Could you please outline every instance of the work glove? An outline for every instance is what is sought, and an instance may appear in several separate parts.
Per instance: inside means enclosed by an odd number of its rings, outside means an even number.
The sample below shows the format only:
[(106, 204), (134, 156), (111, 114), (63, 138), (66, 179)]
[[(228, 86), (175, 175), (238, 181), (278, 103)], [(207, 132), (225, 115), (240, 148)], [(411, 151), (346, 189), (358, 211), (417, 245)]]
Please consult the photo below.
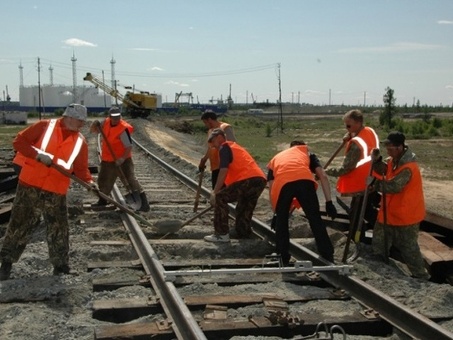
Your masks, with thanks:
[(120, 166), (124, 163), (125, 159), (123, 158), (117, 158), (115, 162), (116, 166)]
[(38, 153), (36, 157), (36, 160), (42, 163), (48, 167), (50, 167), (52, 163), (52, 158), (48, 155), (42, 153)]
[(205, 162), (202, 160), (204, 159), (202, 159), (199, 164), (198, 167), (199, 172), (201, 172), (205, 170), (206, 166), (205, 167)]
[(331, 217), (332, 221), (333, 220), (337, 217), (337, 211), (335, 206), (334, 206), (332, 201), (326, 201), (326, 212), (327, 216)]
[(215, 206), (216, 198), (216, 194), (213, 192), (212, 191), (210, 197), (209, 201), (211, 205), (211, 206)]
[(89, 183), (90, 187), (90, 190), (94, 191), (99, 192), (99, 188), (97, 183), (95, 182), (91, 182)]
[(349, 142), (347, 141), (351, 140), (352, 137), (350, 133), (349, 132), (345, 134), (342, 139), (344, 142)]

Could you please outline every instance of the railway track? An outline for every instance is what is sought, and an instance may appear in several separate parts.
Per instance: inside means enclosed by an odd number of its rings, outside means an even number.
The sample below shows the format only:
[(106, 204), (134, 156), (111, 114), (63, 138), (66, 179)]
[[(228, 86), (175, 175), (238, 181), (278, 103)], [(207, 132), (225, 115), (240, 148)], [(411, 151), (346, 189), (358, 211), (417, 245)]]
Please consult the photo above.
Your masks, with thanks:
[[(231, 235), (231, 242), (227, 244), (211, 244), (203, 241), (203, 236), (212, 233), (212, 211), (208, 211), (175, 233), (167, 234), (164, 229), (144, 225), (130, 216), (113, 209), (93, 212), (88, 204), (96, 199), (87, 196), (83, 188), (73, 184), (71, 192), (83, 206), (85, 213), (75, 212), (71, 222), (85, 234), (81, 241), (89, 244), (89, 253), (86, 249), (80, 262), (84, 263), (87, 274), (93, 291), (90, 306), (95, 339), (142, 339), (151, 337), (161, 339), (238, 339), (265, 336), (298, 339), (313, 337), (336, 338), (359, 339), (367, 336), (376, 339), (386, 339), (393, 334), (406, 338), (429, 339), (453, 339), (453, 334), (438, 323), (453, 319), (448, 313), (422, 316), (396, 294), (391, 297), (366, 281), (358, 272), (364, 263), (334, 266), (316, 255), (313, 241), (309, 236), (303, 217), (296, 215), (291, 222), (292, 228), (291, 250), (293, 267), (281, 268), (277, 257), (269, 256), (273, 251), (273, 234), (268, 225), (270, 214), (267, 201), (260, 202), (254, 215), (253, 228), (255, 235), (253, 239), (240, 240)], [(152, 211), (140, 214), (155, 226), (160, 222), (175, 220), (183, 222), (194, 217), (193, 207), (197, 177), (196, 168), (190, 165), (153, 143), (137, 128), (136, 143), (141, 149), (133, 154), (137, 177), (148, 195)], [(336, 258), (341, 259), (344, 235), (331, 229), (331, 236), (337, 248)], [(203, 188), (199, 211), (208, 208), (209, 189)], [(112, 193), (116, 201), (125, 203), (121, 193), (126, 191), (119, 184)], [(94, 138), (90, 138), (90, 150), (94, 150)], [(341, 221), (331, 225), (341, 229)], [(231, 220), (236, 213), (231, 205)], [(90, 156), (94, 162), (96, 155), (94, 151)], [(78, 244), (72, 244), (71, 249), (77, 249)], [(407, 280), (402, 275), (397, 282)], [(386, 278), (389, 283), (394, 278)]]

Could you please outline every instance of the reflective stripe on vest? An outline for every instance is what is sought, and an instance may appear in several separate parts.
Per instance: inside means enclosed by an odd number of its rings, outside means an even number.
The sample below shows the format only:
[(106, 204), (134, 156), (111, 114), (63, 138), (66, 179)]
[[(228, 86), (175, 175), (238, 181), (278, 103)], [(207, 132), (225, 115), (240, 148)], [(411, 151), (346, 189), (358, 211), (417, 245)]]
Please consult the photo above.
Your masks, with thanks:
[[(49, 122), (47, 129), (43, 138), (41, 144), (40, 148), (32, 146), (38, 153), (48, 155), (53, 161), (54, 155), (45, 151), (47, 147), (53, 133), (57, 120), (52, 118)], [(75, 159), (80, 151), (83, 144), (83, 140), (80, 134), (79, 135), (75, 145), (69, 159), (65, 161), (59, 158), (57, 159), (56, 163), (61, 166), (65, 168), (66, 170), (70, 170)]]

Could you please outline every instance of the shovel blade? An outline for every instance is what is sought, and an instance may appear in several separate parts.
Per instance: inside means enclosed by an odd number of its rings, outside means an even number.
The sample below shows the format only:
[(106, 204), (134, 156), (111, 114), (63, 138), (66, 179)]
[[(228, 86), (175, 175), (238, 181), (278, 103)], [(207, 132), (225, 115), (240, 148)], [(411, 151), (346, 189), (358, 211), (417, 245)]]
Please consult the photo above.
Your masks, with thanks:
[(138, 211), (139, 211), (142, 206), (142, 202), (139, 194), (137, 194), (134, 192), (135, 193), (130, 193), (125, 195), (125, 200), (128, 206), (130, 206), (133, 210)]

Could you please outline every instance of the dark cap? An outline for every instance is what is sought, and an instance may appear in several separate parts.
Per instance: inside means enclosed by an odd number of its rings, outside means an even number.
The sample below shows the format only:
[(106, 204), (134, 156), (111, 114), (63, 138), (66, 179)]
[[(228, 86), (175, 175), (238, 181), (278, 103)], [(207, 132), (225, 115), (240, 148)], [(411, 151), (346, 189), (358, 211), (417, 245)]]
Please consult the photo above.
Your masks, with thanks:
[(391, 132), (383, 142), (385, 145), (390, 144), (397, 146), (404, 145), (405, 141), (405, 137), (404, 134), (398, 131), (393, 131), (395, 132)]
[(210, 135), (208, 139), (208, 142), (211, 142), (213, 138), (220, 135), (224, 137), (225, 137), (225, 134), (223, 130), (219, 128), (217, 128), (213, 130)]
[(217, 120), (217, 116), (215, 112), (212, 110), (209, 109), (205, 110), (201, 117), (202, 120), (212, 119), (213, 120)]
[(291, 140), (290, 147), (291, 147), (299, 145), (306, 145), (306, 143), (304, 141), (300, 140), (293, 140), (292, 142)]
[(120, 117), (121, 115), (121, 111), (119, 107), (115, 106), (114, 106), (109, 109), (109, 113), (110, 117)]

